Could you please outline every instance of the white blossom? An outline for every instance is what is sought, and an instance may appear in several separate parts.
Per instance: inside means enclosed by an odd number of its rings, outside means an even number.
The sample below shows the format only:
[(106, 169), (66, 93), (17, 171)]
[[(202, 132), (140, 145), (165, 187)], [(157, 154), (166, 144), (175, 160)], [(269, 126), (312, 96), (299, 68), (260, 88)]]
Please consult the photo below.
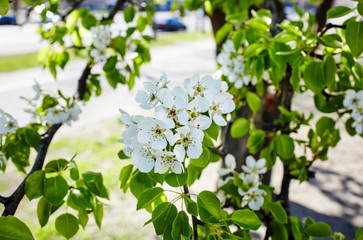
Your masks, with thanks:
[(61, 106), (57, 105), (57, 106), (49, 108), (45, 116), (45, 119), (49, 125), (51, 125), (63, 123), (67, 121), (69, 117), (69, 113), (66, 112)]
[(15, 119), (9, 114), (5, 112), (0, 109), (0, 134), (4, 135), (11, 134), (18, 128), (18, 123), (16, 119)]
[(99, 63), (106, 62), (107, 58), (107, 53), (106, 48), (101, 49), (95, 48), (90, 51), (90, 56), (92, 57), (95, 62)]
[(225, 158), (225, 162), (226, 168), (221, 168), (217, 171), (218, 175), (223, 176), (224, 176), (230, 173), (234, 173), (233, 172), (236, 167), (236, 162), (235, 157), (231, 154), (227, 154)]
[(246, 192), (242, 192), (239, 188), (239, 192), (242, 196), (242, 204), (241, 202), (242, 207), (248, 205), (249, 208), (256, 211), (260, 209), (264, 202), (264, 200), (263, 196), (267, 193), (263, 190), (256, 188), (251, 188)]
[(166, 88), (167, 82), (168, 84), (167, 77), (164, 73), (160, 79), (160, 81), (156, 83), (148, 81), (143, 83), (144, 87), (146, 91), (142, 90), (138, 91), (135, 98), (136, 102), (138, 102), (142, 108), (146, 109), (150, 109), (158, 104), (159, 100), (157, 96), (158, 91), (163, 88)]
[(346, 107), (351, 108), (352, 111), (351, 116), (352, 117), (354, 121), (352, 125), (355, 129), (355, 130), (358, 134), (362, 134), (363, 132), (363, 90), (361, 90), (357, 92), (354, 90), (350, 89), (346, 91), (346, 95), (343, 101), (343, 105)]
[(244, 164), (242, 167), (243, 171), (250, 174), (255, 175), (262, 174), (266, 173), (267, 170), (265, 166), (266, 162), (266, 160), (264, 159), (260, 159), (256, 161), (253, 156), (249, 155), (246, 159), (246, 167)]
[(101, 25), (99, 26), (93, 27), (92, 26), (91, 31), (93, 34), (93, 43), (96, 49), (104, 49), (108, 46), (110, 42), (112, 37), (112, 33), (109, 25)]
[[(253, 188), (258, 188), (258, 186), (262, 183), (259, 180), (259, 175), (249, 174), (247, 174), (243, 172), (239, 174), (239, 178), (241, 178), (242, 179), (244, 184), (248, 189)], [(246, 192), (241, 189), (239, 189), (240, 194), (242, 195), (243, 192)]]
[(191, 97), (194, 97), (198, 95), (202, 97), (213, 96), (214, 96), (220, 92), (221, 86), (221, 81), (217, 79), (215, 79), (208, 75), (201, 78), (199, 74), (195, 74), (192, 78), (188, 79), (185, 80), (184, 85), (188, 92)]
[(171, 168), (174, 173), (179, 174), (180, 174), (184, 171), (182, 163), (184, 159), (185, 158), (177, 158), (177, 156), (172, 152), (168, 152), (161, 152), (161, 154), (157, 154), (156, 156), (155, 167), (155, 172), (158, 173), (162, 174), (165, 173)]
[(189, 126), (185, 126), (177, 129), (176, 128), (177, 133), (174, 136), (174, 140), (172, 141), (172, 145), (176, 144), (175, 145), (174, 148), (174, 152), (178, 159), (179, 158), (184, 158), (186, 153), (189, 158), (194, 159), (198, 159), (202, 153), (203, 151), (202, 142), (204, 137), (204, 133), (202, 130), (195, 128), (190, 128)]
[(153, 169), (155, 161), (153, 156), (150, 151), (145, 148), (141, 147), (139, 147), (134, 150), (131, 155), (132, 162), (134, 166), (138, 167), (139, 171), (142, 172), (146, 173), (151, 171)]
[(172, 137), (173, 137), (173, 134), (167, 125), (163, 122), (159, 120), (155, 119), (146, 119), (139, 123), (138, 126), (139, 130), (137, 135), (137, 139), (139, 143), (144, 144), (150, 144), (150, 147), (155, 150), (160, 150), (164, 149), (167, 145), (168, 141), (170, 142)]
[(233, 96), (231, 94), (224, 92), (218, 94), (212, 98), (208, 99), (210, 100), (209, 115), (217, 125), (222, 126), (226, 126), (227, 123), (223, 117), (222, 114), (226, 114), (231, 112), (235, 109), (235, 105), (233, 99), (232, 101)]

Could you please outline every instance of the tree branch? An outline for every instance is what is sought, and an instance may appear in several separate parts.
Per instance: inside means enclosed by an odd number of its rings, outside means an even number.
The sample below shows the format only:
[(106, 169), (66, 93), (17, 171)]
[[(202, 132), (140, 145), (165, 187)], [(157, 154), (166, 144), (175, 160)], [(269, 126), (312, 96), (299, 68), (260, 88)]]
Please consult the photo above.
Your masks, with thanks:
[(4, 204), (5, 206), (5, 204), (8, 199), (7, 197), (0, 196), (0, 203)]
[(109, 13), (108, 17), (102, 19), (102, 21), (111, 20), (112, 20), (122, 6), (126, 1), (127, 3), (127, 0), (118, 0), (116, 3), (111, 9)]
[[(192, 218), (193, 232), (194, 240), (198, 240), (198, 219), (194, 216), (192, 214)], [(188, 186), (186, 183), (183, 187), (185, 195), (186, 194), (190, 193), (189, 192)], [(189, 198), (191, 197), (189, 196), (188, 196)]]
[(329, 23), (327, 24), (322, 28), (320, 34), (319, 32), (319, 37), (323, 36), (329, 29), (333, 28), (337, 28), (346, 29), (346, 25), (337, 25), (335, 24)]
[(48, 148), (53, 137), (62, 124), (57, 124), (52, 126), (51, 126), (41, 140), (40, 146), (38, 152), (38, 153), (33, 166), (31, 170), (23, 180), (16, 190), (14, 191), (12, 195), (7, 198), (2, 198), (2, 200), (6, 199), (3, 203), (5, 207), (3, 214), (2, 213), (3, 216), (14, 215), (17, 208), (20, 202), (24, 196), (25, 194), (25, 183), (27, 178), (33, 173), (38, 170), (41, 170), (43, 167)]

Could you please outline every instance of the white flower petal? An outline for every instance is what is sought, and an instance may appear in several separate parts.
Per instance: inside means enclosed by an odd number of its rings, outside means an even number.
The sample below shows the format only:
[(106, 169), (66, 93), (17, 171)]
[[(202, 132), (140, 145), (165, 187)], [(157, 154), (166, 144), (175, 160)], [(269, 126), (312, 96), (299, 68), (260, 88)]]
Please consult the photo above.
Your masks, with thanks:
[(227, 156), (225, 158), (225, 163), (228, 169), (234, 170), (236, 166), (236, 162), (235, 157), (231, 154), (227, 154)]
[(223, 117), (222, 116), (218, 114), (214, 114), (213, 116), (213, 120), (217, 125), (222, 126), (226, 126), (227, 124), (227, 123)]
[(202, 144), (198, 144), (194, 142), (190, 143), (187, 149), (187, 154), (189, 158), (194, 159), (198, 159), (202, 153), (203, 151)]
[(173, 151), (175, 155), (177, 160), (182, 162), (183, 160), (184, 162), (185, 154), (185, 150), (183, 146), (179, 144), (180, 145), (176, 145), (174, 148), (174, 151)]

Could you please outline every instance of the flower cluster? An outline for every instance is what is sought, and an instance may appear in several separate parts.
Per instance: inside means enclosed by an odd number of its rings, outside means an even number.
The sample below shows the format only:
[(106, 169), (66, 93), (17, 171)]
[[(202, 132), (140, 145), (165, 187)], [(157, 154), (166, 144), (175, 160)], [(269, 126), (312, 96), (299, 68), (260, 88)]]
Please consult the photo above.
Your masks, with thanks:
[[(37, 81), (33, 87), (33, 89), (35, 92), (35, 97), (31, 98), (20, 97), (24, 100), (29, 104), (29, 107), (24, 111), (31, 114), (31, 123), (38, 123), (44, 126), (48, 125), (50, 126), (55, 124), (64, 123), (71, 126), (71, 122), (78, 120), (79, 115), (81, 112), (81, 110), (79, 102), (75, 101), (70, 102), (70, 99), (65, 99), (63, 95), (59, 98), (53, 97), (43, 91)], [(38, 106), (41, 104), (48, 104), (45, 99), (52, 103), (52, 107), (42, 106)], [(44, 110), (41, 112), (39, 112), (39, 107)], [(62, 104), (59, 101), (64, 100)]]
[[(266, 169), (265, 165), (266, 161), (265, 159), (260, 159), (256, 161), (251, 155), (246, 158), (246, 165), (243, 165), (242, 168), (243, 172), (238, 174), (234, 170), (236, 166), (236, 162), (234, 156), (229, 153), (225, 158), (225, 162), (226, 168), (222, 168), (217, 171), (220, 176), (225, 176), (231, 173), (235, 173), (233, 177), (237, 177), (241, 179), (243, 184), (240, 186), (238, 186), (238, 193), (242, 196), (242, 201), (241, 206), (243, 207), (247, 205), (250, 209), (255, 210), (259, 210), (263, 204), (264, 200), (263, 196), (267, 194), (265, 191), (259, 188), (260, 183), (260, 174), (266, 173)], [(226, 193), (220, 190), (217, 193), (218, 198), (221, 200), (223, 206), (227, 197), (230, 197)], [(224, 180), (220, 179), (218, 182), (218, 188), (222, 187), (229, 182), (229, 180), (235, 179), (231, 176), (227, 176)]]
[(346, 91), (346, 95), (344, 101), (343, 99), (343, 104), (344, 106), (352, 109), (352, 111), (351, 115), (354, 121), (352, 125), (355, 129), (355, 130), (358, 134), (362, 134), (363, 132), (363, 90), (361, 90), (357, 92), (351, 89), (350, 89)]
[(213, 120), (217, 125), (225, 126), (227, 123), (223, 116), (233, 111), (235, 107), (232, 97), (227, 91), (227, 84), (218, 79), (215, 79), (210, 76), (205, 76), (201, 78), (198, 74), (184, 81), (184, 87), (177, 86), (170, 90), (167, 86), (168, 83), (166, 75), (162, 75), (159, 83), (149, 82), (145, 82), (144, 85), (145, 90), (139, 91), (136, 96), (136, 100), (143, 109), (155, 109), (155, 118), (140, 116), (131, 116), (121, 109), (121, 121), (125, 124), (127, 128), (122, 134), (120, 141), (125, 144), (123, 151), (125, 155), (132, 158), (132, 162), (142, 172), (149, 172), (154, 168), (155, 173), (164, 173), (171, 169), (175, 173), (179, 174), (183, 172), (183, 162), (185, 158), (198, 159), (204, 150), (202, 144), (204, 137), (204, 130), (208, 129), (211, 125)]
[(238, 52), (236, 51), (232, 40), (228, 40), (223, 44), (222, 52), (218, 55), (217, 60), (218, 64), (220, 64), (220, 68), (222, 75), (228, 78), (229, 82), (234, 83), (235, 88), (241, 88), (250, 84), (255, 85), (257, 84), (257, 77), (249, 75), (246, 71), (245, 66), (245, 60), (243, 56), (238, 54)]
[(100, 62), (105, 62), (107, 59), (107, 52), (106, 50), (108, 45), (110, 44), (112, 36), (110, 25), (98, 25), (100, 26), (90, 28), (93, 35), (93, 44), (94, 48), (91, 50), (90, 54), (93, 58), (95, 62), (99, 63)]

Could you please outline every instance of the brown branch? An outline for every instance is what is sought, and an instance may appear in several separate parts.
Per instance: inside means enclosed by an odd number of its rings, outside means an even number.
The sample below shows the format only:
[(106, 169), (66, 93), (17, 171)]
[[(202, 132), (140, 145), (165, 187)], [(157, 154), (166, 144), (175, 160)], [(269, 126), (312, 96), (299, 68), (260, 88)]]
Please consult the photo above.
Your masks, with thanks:
[(323, 28), (326, 23), (327, 15), (328, 10), (331, 8), (334, 0), (323, 0), (319, 5), (316, 10), (316, 18), (317, 28), (317, 32), (320, 32)]
[(66, 17), (80, 5), (84, 0), (79, 0), (77, 1), (71, 1), (73, 2), (69, 4), (71, 5), (66, 9), (66, 11), (61, 17), (62, 21), (65, 21)]
[(108, 17), (102, 19), (102, 21), (111, 20), (112, 20), (122, 6), (126, 1), (127, 3), (127, 0), (118, 0), (114, 6), (112, 8), (109, 13)]
[(33, 166), (31, 170), (18, 187), (13, 193), (12, 195), (7, 198), (2, 199), (6, 202), (1, 202), (4, 204), (5, 208), (3, 214), (2, 213), (3, 216), (14, 215), (17, 208), (20, 202), (24, 196), (25, 194), (25, 187), (26, 179), (33, 173), (38, 170), (41, 170), (43, 167), (48, 148), (53, 137), (62, 124), (57, 124), (50, 127), (44, 136), (41, 140), (40, 146), (38, 152), (38, 153)]
[(7, 197), (0, 196), (0, 203), (5, 204), (8, 199)]
[(208, 147), (209, 150), (217, 154), (223, 158), (227, 155), (225, 152), (215, 147)]
[(319, 37), (323, 36), (329, 29), (333, 28), (337, 28), (346, 29), (346, 25), (337, 25), (335, 24), (329, 23), (327, 24), (322, 28), (320, 34), (319, 32)]

